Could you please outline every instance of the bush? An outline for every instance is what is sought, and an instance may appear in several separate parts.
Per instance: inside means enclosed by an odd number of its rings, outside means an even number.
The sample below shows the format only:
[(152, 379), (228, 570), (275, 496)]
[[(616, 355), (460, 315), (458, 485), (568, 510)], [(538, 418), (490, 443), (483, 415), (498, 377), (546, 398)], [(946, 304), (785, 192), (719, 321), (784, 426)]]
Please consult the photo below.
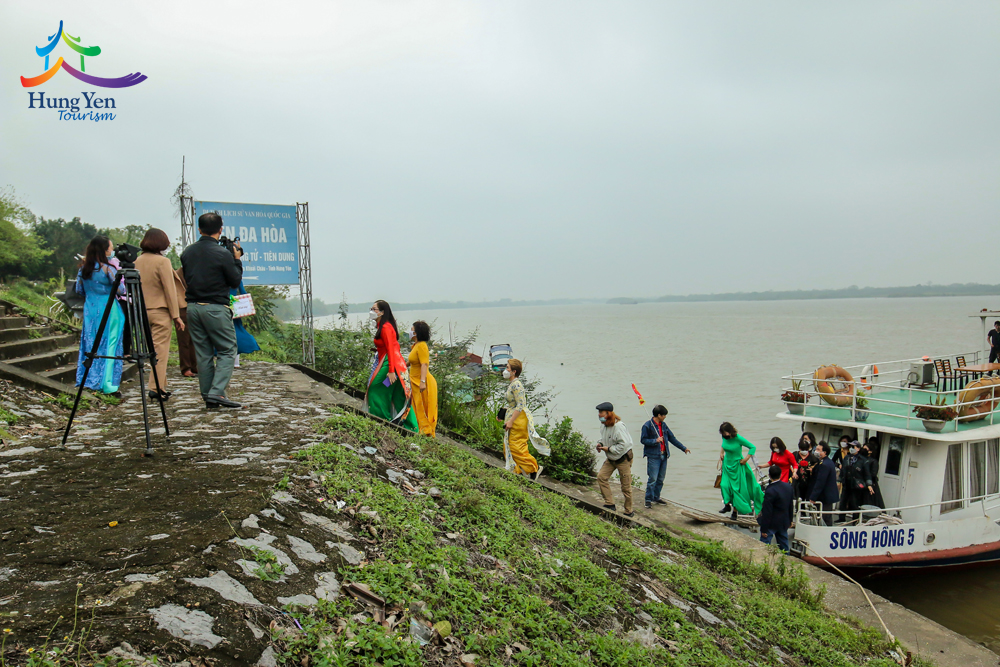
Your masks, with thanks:
[(571, 417), (565, 417), (554, 426), (547, 424), (540, 425), (537, 430), (549, 443), (552, 455), (548, 457), (540, 457), (540, 462), (554, 479), (581, 484), (588, 484), (596, 466), (596, 452), (593, 446), (580, 432), (573, 430)]

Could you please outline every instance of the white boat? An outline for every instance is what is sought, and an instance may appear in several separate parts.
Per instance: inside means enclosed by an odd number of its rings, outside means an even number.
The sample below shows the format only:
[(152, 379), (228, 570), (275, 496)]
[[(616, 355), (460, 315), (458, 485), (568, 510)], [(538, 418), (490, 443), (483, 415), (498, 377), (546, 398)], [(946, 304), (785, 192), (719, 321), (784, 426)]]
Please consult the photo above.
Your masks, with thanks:
[[(836, 522), (843, 512), (833, 511), (835, 526), (827, 526), (819, 506), (803, 502), (796, 505), (794, 530), (790, 538), (791, 550), (808, 562), (870, 576), (891, 569), (917, 570), (927, 568), (966, 567), (1000, 560), (1000, 391), (1000, 381), (965, 373), (970, 378), (947, 387), (934, 371), (934, 359), (949, 359), (954, 370), (957, 357), (966, 367), (986, 362), (985, 354), (976, 352), (931, 358), (909, 359), (843, 367), (854, 380), (853, 384), (842, 378), (826, 382), (813, 376), (830, 373), (812, 371), (782, 378), (806, 397), (804, 403), (786, 404), (791, 411), (778, 414), (779, 419), (801, 422), (802, 430), (812, 432), (818, 441), (825, 440), (834, 450), (843, 434), (864, 443), (870, 436), (879, 439), (879, 482), (886, 509), (865, 512), (850, 522)], [(926, 424), (913, 413), (915, 407), (943, 401), (959, 414), (957, 420)], [(867, 410), (858, 410), (858, 399), (867, 400)], [(928, 431), (943, 425), (941, 432)]]

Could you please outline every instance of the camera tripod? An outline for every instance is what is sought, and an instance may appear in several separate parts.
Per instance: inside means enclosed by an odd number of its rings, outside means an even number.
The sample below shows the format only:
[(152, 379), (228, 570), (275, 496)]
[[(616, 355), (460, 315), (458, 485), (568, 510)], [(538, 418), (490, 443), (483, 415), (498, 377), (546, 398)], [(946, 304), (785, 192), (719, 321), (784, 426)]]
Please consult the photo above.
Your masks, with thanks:
[[(115, 279), (90, 351), (85, 353), (84, 372), (62, 440), (61, 448), (65, 449), (71, 427), (94, 360), (98, 358), (127, 361), (137, 364), (142, 404), (146, 447), (144, 456), (152, 456), (153, 450), (151, 441), (148, 408), (144, 371), (144, 364), (148, 362), (151, 368), (163, 419), (165, 434), (169, 437), (169, 430), (160, 380), (156, 371), (156, 356), (142, 292), (140, 274), (131, 261), (125, 261), (119, 256), (122, 268), (118, 272)], [(124, 281), (126, 297), (122, 303), (131, 345), (129, 353), (121, 355), (99, 355), (98, 351), (106, 330), (109, 317), (114, 307), (119, 287)]]

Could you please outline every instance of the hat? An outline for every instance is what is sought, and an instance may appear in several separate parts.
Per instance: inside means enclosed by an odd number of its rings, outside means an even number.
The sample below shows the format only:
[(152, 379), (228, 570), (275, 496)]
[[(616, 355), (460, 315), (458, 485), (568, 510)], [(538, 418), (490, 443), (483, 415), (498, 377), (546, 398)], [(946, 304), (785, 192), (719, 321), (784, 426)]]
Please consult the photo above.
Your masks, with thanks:
[(601, 411), (609, 411), (609, 412), (614, 410), (613, 404), (609, 402), (602, 402), (596, 406), (596, 410)]

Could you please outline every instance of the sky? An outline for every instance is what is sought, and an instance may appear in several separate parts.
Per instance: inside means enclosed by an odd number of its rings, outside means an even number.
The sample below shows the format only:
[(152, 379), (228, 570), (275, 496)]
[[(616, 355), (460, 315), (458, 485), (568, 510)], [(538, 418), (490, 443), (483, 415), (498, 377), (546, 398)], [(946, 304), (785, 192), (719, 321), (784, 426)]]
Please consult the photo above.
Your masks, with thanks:
[[(994, 1), (688, 2), (494, 1), (240, 2), (5, 2), (0, 5), (0, 186), (11, 186), (38, 216), (82, 219), (99, 226), (153, 225), (179, 237), (179, 219), (170, 201), (186, 155), (186, 176), (198, 200), (279, 204), (309, 203), (315, 295), (327, 301), (397, 301), (583, 298), (965, 282), (1000, 283), (992, 254), (976, 255), (1000, 239), (1000, 5)], [(86, 71), (104, 77), (142, 71), (147, 81), (115, 91), (116, 119), (100, 123), (59, 121), (55, 111), (30, 108), (19, 78), (44, 71), (35, 49), (57, 30), (62, 19), (68, 33), (103, 49)], [(53, 97), (95, 90), (61, 72), (38, 89)], [(54, 54), (78, 58), (63, 45)]]

